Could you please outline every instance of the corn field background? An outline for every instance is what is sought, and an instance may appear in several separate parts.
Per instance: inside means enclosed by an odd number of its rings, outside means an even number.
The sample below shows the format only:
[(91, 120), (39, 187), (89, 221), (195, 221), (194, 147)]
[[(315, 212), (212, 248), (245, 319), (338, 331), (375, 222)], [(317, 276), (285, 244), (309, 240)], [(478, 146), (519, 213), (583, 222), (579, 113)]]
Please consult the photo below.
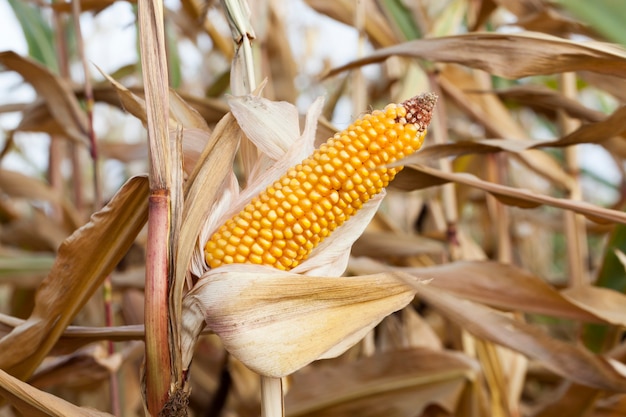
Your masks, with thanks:
[[(20, 32), (2, 35), (0, 116), (0, 416), (312, 416), (626, 417), (626, 171), (626, 28), (626, 6), (611, 0), (421, 0), (193, 1), (132, 1), (90, 0), (67, 2), (0, 0), (16, 18)], [(345, 273), (321, 292), (312, 276), (301, 276), (265, 293), (231, 277), (222, 293), (209, 286), (208, 294), (217, 299), (195, 322), (193, 298), (205, 283), (193, 257), (203, 243), (203, 226), (235, 175), (244, 188), (254, 181), (247, 162), (261, 156), (248, 139), (270, 140), (295, 126), (296, 135), (315, 132), (317, 145), (362, 115), (427, 91), (439, 96), (422, 150), (402, 161), (405, 167), (390, 186), (379, 210), (352, 247)], [(318, 344), (341, 345), (359, 335), (338, 357), (319, 360)], [(341, 305), (311, 313), (311, 305), (342, 290)], [(227, 311), (233, 316), (236, 342), (218, 331)], [(311, 122), (305, 115), (318, 105), (322, 114)], [(121, 32), (135, 35), (129, 43), (117, 42)], [(263, 115), (247, 125), (240, 114)], [(378, 300), (375, 308), (359, 297)], [(117, 68), (118, 54), (129, 58)], [(407, 300), (399, 302), (394, 284)], [(27, 47), (18, 52), (11, 42)]]

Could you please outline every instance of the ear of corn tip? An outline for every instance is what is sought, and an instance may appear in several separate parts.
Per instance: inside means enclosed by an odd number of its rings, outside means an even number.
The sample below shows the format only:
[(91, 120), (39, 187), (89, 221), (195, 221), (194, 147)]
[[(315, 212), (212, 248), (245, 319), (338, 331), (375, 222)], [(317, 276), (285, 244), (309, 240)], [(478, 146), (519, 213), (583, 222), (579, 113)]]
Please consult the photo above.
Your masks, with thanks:
[(283, 270), (292, 269), (305, 259), (320, 242), (348, 219), (372, 197), (382, 191), (403, 167), (386, 168), (385, 166), (413, 153), (421, 147), (437, 98), (434, 93), (425, 93), (398, 104), (389, 104), (382, 110), (376, 110), (357, 120), (345, 130), (337, 133), (305, 160), (291, 169), (281, 178), (252, 200), (241, 212), (230, 219), (215, 232), (205, 245), (205, 258), (211, 269), (224, 264), (239, 263), (265, 264)]

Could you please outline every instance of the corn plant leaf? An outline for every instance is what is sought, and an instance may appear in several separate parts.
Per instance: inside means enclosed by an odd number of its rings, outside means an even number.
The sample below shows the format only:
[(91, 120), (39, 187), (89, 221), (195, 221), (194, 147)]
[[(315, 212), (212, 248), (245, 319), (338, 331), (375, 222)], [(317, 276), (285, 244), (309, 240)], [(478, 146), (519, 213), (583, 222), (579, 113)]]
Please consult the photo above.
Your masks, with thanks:
[(588, 417), (590, 409), (594, 407), (601, 408), (596, 405), (600, 393), (597, 389), (577, 384), (568, 384), (567, 389), (556, 398), (549, 398), (547, 403), (541, 404), (538, 411), (532, 417), (552, 417), (556, 415), (561, 415), (571, 417)]
[(47, 417), (51, 416), (60, 417), (97, 417), (112, 416), (110, 414), (90, 409), (82, 408), (74, 405), (60, 398), (46, 392), (40, 390), (12, 376), (0, 368), (0, 396), (5, 399), (25, 416), (40, 417)]
[[(404, 170), (400, 172), (391, 186), (406, 190), (420, 189), (452, 182), (468, 185), (488, 192), (504, 204), (525, 208), (534, 208), (543, 204), (550, 206), (572, 211), (583, 215), (589, 219), (599, 223), (613, 222), (626, 223), (626, 213), (604, 208), (585, 202), (553, 197), (536, 193), (528, 190), (514, 188), (482, 180), (473, 175), (465, 173), (452, 173), (446, 172), (421, 165), (410, 165)], [(403, 164), (412, 162), (411, 156), (398, 163)]]
[(80, 387), (85, 386), (102, 381), (108, 380), (109, 376), (119, 371), (123, 358), (120, 352), (109, 354), (102, 343), (82, 348), (68, 354), (57, 356), (46, 361), (28, 381), (32, 385), (42, 389), (57, 386)]
[(148, 185), (145, 177), (135, 177), (128, 181), (105, 207), (93, 215), (90, 221), (67, 238), (59, 249), (57, 258), (49, 274), (40, 286), (35, 297), (35, 307), (29, 319), (0, 340), (0, 367), (18, 378), (27, 378), (41, 362), (59, 338), (66, 327), (124, 255), (147, 220)]
[(39, 95), (45, 100), (49, 110), (68, 137), (81, 143), (87, 143), (87, 117), (69, 86), (59, 77), (55, 75), (42, 65), (27, 58), (22, 57), (11, 51), (0, 52), (0, 64), (20, 74), (27, 82), (33, 86)]
[(15, 132), (40, 132), (47, 133), (51, 135), (64, 135), (65, 133), (64, 127), (60, 125), (58, 121), (53, 116), (44, 100), (39, 100), (26, 107), (23, 111), (23, 116), (15, 130)]
[(476, 336), (506, 347), (540, 361), (548, 368), (565, 379), (584, 385), (610, 391), (626, 392), (626, 369), (604, 357), (595, 355), (583, 348), (552, 338), (539, 328), (504, 316), (496, 311), (468, 300), (459, 299), (443, 290), (420, 285), (420, 298), (435, 308), (450, 320)]
[(464, 386), (475, 379), (479, 365), (473, 360), (459, 353), (418, 348), (378, 354), (351, 362), (335, 362), (321, 363), (305, 372), (294, 374), (290, 389), (285, 399), (287, 416), (327, 416), (338, 417), (342, 416), (367, 415), (367, 410), (376, 409), (378, 414), (390, 417), (401, 417), (421, 415), (427, 406), (437, 404), (453, 416)]
[(563, 95), (563, 94), (549, 88), (537, 85), (521, 85), (499, 90), (492, 91), (502, 99), (507, 100), (530, 107), (539, 112), (547, 114), (551, 117), (556, 117), (556, 110), (562, 110), (571, 117), (587, 122), (597, 122), (602, 120), (606, 117), (603, 113), (585, 106), (579, 102)]
[(22, 30), (26, 41), (28, 45), (29, 55), (52, 70), (58, 71), (58, 64), (53, 43), (53, 33), (49, 23), (44, 17), (41, 8), (35, 6), (28, 3), (17, 0), (9, 0), (8, 2), (20, 24)]
[(55, 258), (49, 254), (39, 254), (23, 251), (0, 252), (0, 282), (4, 284), (10, 284), (27, 288), (34, 288), (49, 271), (52, 266)]
[(558, 0), (559, 5), (570, 11), (575, 16), (586, 22), (610, 41), (623, 44), (626, 44), (626, 32), (623, 27), (621, 18), (626, 12), (626, 6), (620, 2), (601, 0), (591, 4), (585, 1), (577, 0)]
[[(538, 277), (517, 267), (492, 261), (459, 261), (447, 264), (425, 267), (391, 267), (367, 258), (351, 259), (350, 270), (360, 274), (379, 273), (392, 270), (401, 271), (416, 276), (432, 279), (429, 285), (446, 291), (453, 295), (509, 311), (520, 311), (547, 315), (591, 322), (609, 322), (610, 313), (597, 314), (579, 303), (574, 303), (567, 295), (557, 291)], [(612, 309), (605, 308), (613, 314), (619, 314), (619, 310), (614, 303)]]
[[(208, 124), (216, 124), (229, 110), (228, 106), (222, 100), (194, 96), (180, 92), (176, 92), (181, 98), (186, 103), (193, 107), (205, 120)], [(113, 106), (124, 108), (121, 102), (122, 97), (118, 96), (118, 91), (126, 91), (133, 94), (143, 102), (143, 90), (136, 87), (131, 87), (127, 88), (118, 82), (116, 85), (110, 84), (103, 84), (95, 85), (93, 91), (95, 100), (99, 102), (107, 103)], [(115, 80), (113, 77), (104, 75), (109, 80)], [(143, 117), (145, 120), (145, 112)], [(122, 90), (119, 90), (120, 86)]]
[(41, 181), (15, 171), (5, 170), (0, 169), (0, 190), (12, 197), (27, 199), (33, 201), (46, 202), (61, 208), (65, 222), (64, 227), (69, 231), (73, 231), (80, 223), (80, 216), (68, 200), (59, 195), (60, 194)]
[(626, 327), (626, 309), (623, 307), (626, 306), (626, 295), (611, 289), (593, 286), (578, 286), (561, 291), (561, 294), (568, 300), (579, 307), (588, 311), (599, 317), (601, 317), (608, 323), (619, 326)]
[[(113, 4), (116, 0), (82, 0), (81, 3), (81, 11), (100, 11)], [(58, 12), (72, 13), (72, 6), (71, 2), (56, 2), (49, 5), (49, 7)], [(133, 4), (137, 2), (133, 0)]]
[[(388, 46), (396, 44), (400, 39), (394, 32), (388, 21), (378, 7), (373, 4), (365, 3), (366, 11), (368, 17), (365, 21), (365, 31), (374, 44), (382, 46)], [(348, 0), (306, 0), (306, 3), (315, 10), (343, 23), (350, 25), (354, 23), (355, 9), (355, 2)]]
[(393, 55), (432, 60), (430, 61), (456, 63), (483, 70), (491, 74), (513, 79), (536, 75), (543, 75), (582, 70), (611, 75), (622, 76), (626, 71), (626, 51), (618, 46), (594, 41), (584, 42), (568, 40), (536, 32), (506, 33), (489, 33), (485, 32), (416, 40), (378, 50), (368, 56), (333, 69), (326, 76), (332, 76), (347, 70), (383, 61)]
[(416, 290), (401, 282), (393, 272), (367, 276), (343, 278), (305, 276), (277, 271), (267, 267), (247, 265), (228, 265), (210, 271), (198, 285), (187, 295), (188, 315), (195, 315), (205, 320), (209, 328), (219, 335), (227, 350), (251, 369), (262, 375), (276, 377), (286, 376), (317, 359), (337, 356), (356, 343), (387, 315), (402, 308), (412, 300)]
[(419, 236), (411, 235), (401, 235), (389, 232), (370, 232), (366, 231), (359, 238), (352, 247), (352, 256), (359, 256), (383, 257), (388, 256), (412, 256), (421, 254), (442, 255), (445, 251), (445, 245), (438, 241)]
[(41, 210), (35, 207), (29, 214), (7, 224), (3, 227), (2, 236), (3, 243), (18, 247), (26, 247), (34, 250), (55, 252), (62, 242), (74, 229), (51, 217)]

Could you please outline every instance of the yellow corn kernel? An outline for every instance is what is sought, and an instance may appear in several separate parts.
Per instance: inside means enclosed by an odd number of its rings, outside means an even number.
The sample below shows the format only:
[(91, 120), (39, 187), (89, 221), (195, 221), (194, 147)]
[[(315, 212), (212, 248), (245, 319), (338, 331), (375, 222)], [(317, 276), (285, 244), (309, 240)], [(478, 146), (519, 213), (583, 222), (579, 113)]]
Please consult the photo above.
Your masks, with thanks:
[(430, 92), (398, 104), (387, 105), (384, 110), (377, 110), (357, 120), (345, 130), (334, 135), (308, 158), (289, 170), (285, 175), (252, 200), (242, 211), (219, 228), (207, 242), (205, 248), (205, 258), (211, 269), (232, 262), (241, 263), (264, 264), (283, 270), (291, 269), (301, 263), (320, 242), (348, 219), (372, 197), (382, 191), (403, 167), (386, 168), (385, 166), (411, 154), (421, 147), (437, 97)]

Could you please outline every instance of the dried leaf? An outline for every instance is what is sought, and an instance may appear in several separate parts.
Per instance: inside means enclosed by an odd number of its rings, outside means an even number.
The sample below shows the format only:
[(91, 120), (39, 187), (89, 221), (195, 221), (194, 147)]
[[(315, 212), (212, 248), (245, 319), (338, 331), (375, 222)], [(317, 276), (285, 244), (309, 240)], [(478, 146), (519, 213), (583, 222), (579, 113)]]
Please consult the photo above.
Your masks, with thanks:
[[(523, 189), (519, 189), (481, 180), (473, 175), (464, 173), (450, 173), (420, 165), (411, 165), (399, 173), (392, 186), (406, 190), (420, 189), (452, 182), (468, 185), (488, 192), (504, 204), (525, 208), (534, 208), (543, 204), (579, 213), (591, 220), (600, 223), (613, 222), (626, 223), (626, 214), (621, 211), (606, 209), (586, 202), (552, 197), (536, 193)], [(412, 163), (412, 156), (404, 159), (400, 164)]]
[(127, 182), (104, 208), (93, 215), (89, 223), (80, 228), (65, 241), (59, 249), (57, 258), (50, 273), (39, 288), (35, 300), (35, 307), (29, 319), (0, 340), (0, 367), (20, 378), (27, 378), (41, 362), (61, 335), (63, 331), (80, 309), (122, 258), (147, 220), (147, 210), (148, 190), (146, 177), (135, 177)]
[(369, 232), (365, 231), (352, 247), (352, 256), (359, 256), (381, 257), (392, 256), (411, 256), (423, 254), (428, 254), (436, 256), (445, 253), (445, 246), (440, 242), (435, 240), (413, 235), (404, 235), (396, 233), (386, 232)]
[(604, 120), (587, 124), (582, 126), (570, 134), (555, 141), (543, 142), (535, 146), (535, 148), (541, 147), (556, 146), (563, 147), (583, 143), (598, 143), (619, 135), (626, 131), (626, 107), (621, 107)]
[(420, 39), (378, 50), (366, 57), (336, 68), (330, 71), (326, 76), (332, 76), (347, 70), (382, 61), (394, 55), (431, 60), (431, 61), (456, 63), (483, 70), (491, 74), (513, 79), (530, 76), (584, 70), (604, 74), (622, 76), (626, 71), (626, 51), (617, 45), (590, 41), (585, 42), (568, 40), (536, 32), (506, 33), (494, 33), (473, 33), (444, 37)]
[(606, 322), (604, 316), (595, 314), (587, 308), (574, 303), (564, 294), (560, 293), (537, 277), (521, 269), (514, 266), (491, 261), (459, 261), (451, 263), (427, 267), (392, 267), (363, 258), (352, 260), (350, 265), (352, 270), (360, 274), (378, 273), (392, 270), (401, 271), (419, 277), (432, 279), (429, 285), (435, 288), (440, 288), (456, 296), (465, 298), (509, 311), (520, 311), (574, 319), (590, 322)]
[(498, 96), (505, 100), (511, 100), (540, 112), (548, 114), (552, 118), (556, 117), (556, 111), (561, 110), (571, 117), (579, 119), (588, 122), (598, 122), (602, 120), (606, 117), (603, 113), (589, 108), (574, 99), (569, 98), (558, 92), (549, 88), (537, 85), (520, 85), (501, 90), (494, 91)]
[(425, 408), (429, 405), (437, 404), (453, 416), (464, 386), (476, 377), (478, 366), (473, 360), (459, 353), (418, 348), (385, 353), (347, 363), (322, 363), (302, 373), (296, 373), (293, 377), (292, 386), (285, 399), (288, 416), (330, 416), (335, 417), (344, 416), (369, 415), (368, 410), (376, 409), (376, 415), (383, 415), (387, 417), (401, 417), (422, 415)]
[(593, 286), (586, 286), (572, 287), (560, 292), (570, 302), (587, 311), (597, 316), (602, 318), (608, 323), (618, 326), (626, 327), (626, 309), (623, 307), (626, 306), (626, 295), (611, 289)]
[(22, 57), (11, 51), (0, 52), (0, 64), (20, 74), (26, 81), (32, 85), (41, 97), (45, 100), (49, 110), (68, 137), (81, 143), (87, 143), (87, 118), (72, 91), (64, 80), (52, 73), (40, 64), (27, 58)]
[(626, 392), (626, 373), (622, 366), (607, 359), (593, 354), (581, 347), (566, 343), (550, 337), (538, 328), (506, 317), (489, 308), (470, 301), (457, 298), (440, 289), (420, 286), (420, 298), (431, 305), (450, 320), (477, 337), (491, 341), (541, 361), (548, 368), (565, 379), (584, 385), (610, 391)]
[[(365, 3), (367, 17), (364, 27), (365, 31), (374, 44), (382, 46), (387, 46), (396, 44), (398, 39), (386, 18), (380, 12), (372, 2)], [(306, 0), (306, 3), (316, 11), (348, 25), (352, 25), (354, 21), (356, 3), (350, 0)]]
[(64, 198), (57, 192), (40, 180), (25, 175), (14, 171), (4, 170), (0, 169), (0, 190), (12, 197), (23, 198), (35, 201), (43, 201), (51, 203), (54, 206), (61, 207), (68, 230), (73, 231), (80, 223), (80, 216), (68, 200)]
[(0, 369), (0, 395), (24, 415), (35, 417), (47, 417), (51, 416), (64, 417), (96, 417), (113, 416), (110, 414), (76, 406), (62, 399), (33, 387), (27, 383), (23, 382)]

